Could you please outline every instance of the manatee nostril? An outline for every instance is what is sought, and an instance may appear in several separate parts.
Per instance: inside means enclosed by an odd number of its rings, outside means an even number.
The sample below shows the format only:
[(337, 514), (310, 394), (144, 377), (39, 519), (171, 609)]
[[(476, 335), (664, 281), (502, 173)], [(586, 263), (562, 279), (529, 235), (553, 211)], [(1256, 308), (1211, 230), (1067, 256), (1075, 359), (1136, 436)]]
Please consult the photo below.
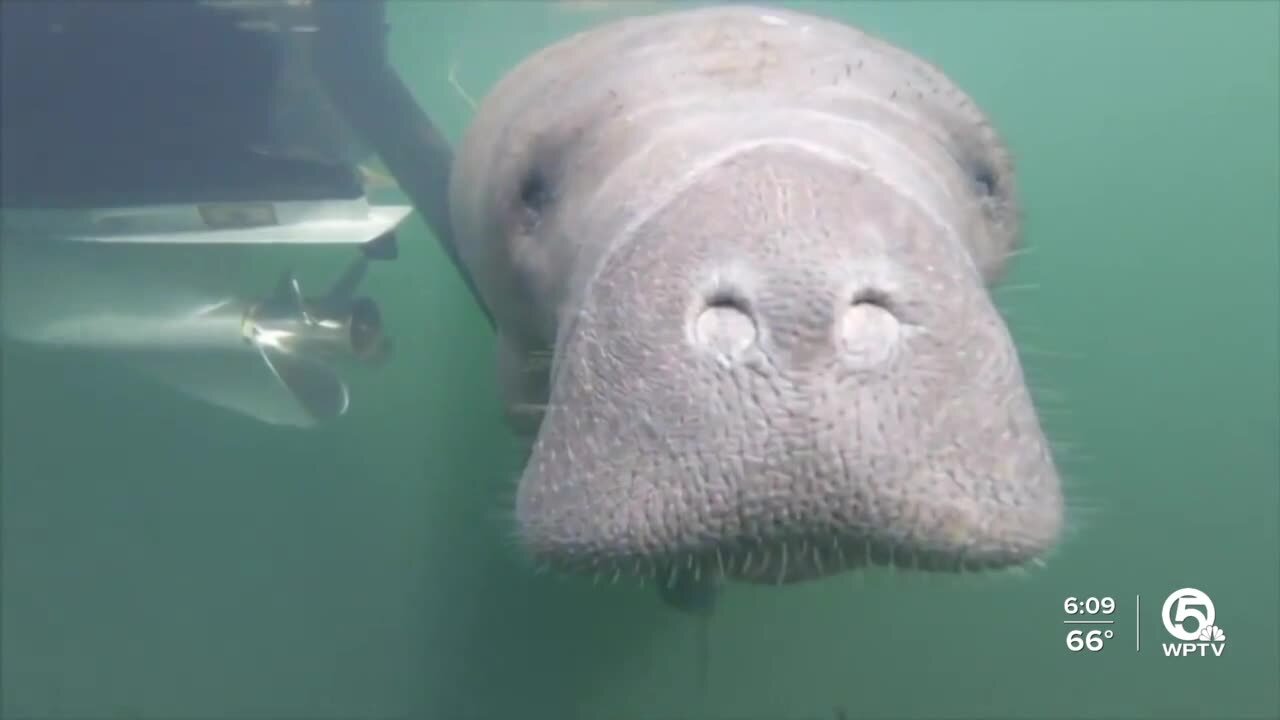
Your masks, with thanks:
[(745, 302), (735, 296), (727, 294), (717, 294), (710, 298), (695, 320), (694, 335), (698, 342), (725, 358), (738, 355), (754, 343), (757, 335), (756, 324)]
[(901, 323), (890, 310), (887, 295), (877, 291), (863, 291), (856, 295), (841, 317), (839, 330), (846, 361), (860, 368), (869, 368), (882, 364), (892, 357), (901, 335)]
[(879, 307), (883, 309), (888, 310), (890, 303), (887, 294), (882, 291), (874, 289), (868, 289), (857, 292), (853, 297), (851, 302), (854, 306), (865, 304)]

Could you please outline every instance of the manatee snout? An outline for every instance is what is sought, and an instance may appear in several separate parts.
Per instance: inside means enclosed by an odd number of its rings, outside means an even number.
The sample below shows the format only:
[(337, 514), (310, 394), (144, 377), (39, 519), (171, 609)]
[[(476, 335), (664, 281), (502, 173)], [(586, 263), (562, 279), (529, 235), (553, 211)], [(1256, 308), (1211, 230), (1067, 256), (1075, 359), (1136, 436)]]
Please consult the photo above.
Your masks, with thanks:
[(964, 246), (881, 180), (787, 148), (758, 151), (718, 166), (650, 218), (607, 259), (589, 283), (559, 345), (547, 412), (517, 495), (517, 522), (535, 555), (557, 566), (583, 571), (648, 574), (671, 565), (760, 582), (791, 582), (868, 564), (898, 564), (930, 569), (990, 568), (1022, 563), (1042, 553), (1060, 530), (1057, 477), (1023, 381), (1014, 347)]
[[(521, 64), (487, 99), (463, 147), (453, 181), (453, 214), (471, 267), (499, 319), (501, 379), (508, 408), (536, 408), (527, 429), (531, 450), (516, 493), (515, 520), (523, 543), (538, 562), (570, 573), (645, 577), (673, 571), (765, 583), (796, 582), (873, 564), (943, 571), (1003, 568), (1038, 559), (1055, 544), (1065, 519), (1058, 474), (1023, 376), (1017, 350), (989, 294), (1017, 240), (1017, 214), (1008, 155), (975, 105), (936, 69), (854, 28), (796, 13), (739, 6), (677, 12), (613, 23), (557, 44)], [(533, 177), (540, 191), (536, 205), (520, 200)], [(541, 370), (529, 360), (550, 355)]]

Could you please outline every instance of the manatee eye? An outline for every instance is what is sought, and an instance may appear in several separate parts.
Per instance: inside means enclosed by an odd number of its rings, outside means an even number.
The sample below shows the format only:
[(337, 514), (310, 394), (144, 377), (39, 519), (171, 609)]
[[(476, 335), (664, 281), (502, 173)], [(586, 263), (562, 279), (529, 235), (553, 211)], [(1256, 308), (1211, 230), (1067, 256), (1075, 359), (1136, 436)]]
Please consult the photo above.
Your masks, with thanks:
[(541, 213), (551, 201), (552, 197), (550, 186), (544, 174), (537, 168), (532, 168), (524, 177), (520, 185), (519, 192), (520, 201), (525, 208), (534, 213)]
[(544, 165), (535, 162), (523, 176), (517, 189), (518, 197), (517, 214), (519, 218), (518, 222), (524, 233), (535, 234), (545, 214), (554, 202), (554, 188)]
[(972, 171), (972, 177), (979, 190), (985, 195), (992, 196), (997, 194), (997, 179), (994, 169), (986, 162), (978, 161)]

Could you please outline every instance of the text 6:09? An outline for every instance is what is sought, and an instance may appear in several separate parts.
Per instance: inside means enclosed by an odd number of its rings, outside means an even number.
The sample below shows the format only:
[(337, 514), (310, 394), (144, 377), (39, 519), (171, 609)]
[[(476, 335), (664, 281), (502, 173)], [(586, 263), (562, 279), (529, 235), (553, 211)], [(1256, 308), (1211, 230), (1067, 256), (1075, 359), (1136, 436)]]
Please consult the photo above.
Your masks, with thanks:
[(1115, 611), (1115, 602), (1113, 598), (1109, 597), (1098, 598), (1090, 597), (1081, 600), (1073, 596), (1065, 599), (1063, 608), (1066, 614), (1073, 615), (1083, 612), (1085, 614), (1109, 614)]

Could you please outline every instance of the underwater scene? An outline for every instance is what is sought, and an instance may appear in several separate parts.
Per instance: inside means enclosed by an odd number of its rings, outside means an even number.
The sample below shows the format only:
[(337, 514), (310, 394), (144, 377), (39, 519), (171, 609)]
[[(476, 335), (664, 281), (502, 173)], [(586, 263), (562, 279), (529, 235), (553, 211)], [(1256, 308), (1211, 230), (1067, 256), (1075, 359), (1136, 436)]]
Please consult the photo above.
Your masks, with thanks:
[(852, 720), (864, 718), (1280, 718), (1280, 1), (891, 0), (740, 3), (654, 0), (4, 0), (0, 22), (0, 720)]

